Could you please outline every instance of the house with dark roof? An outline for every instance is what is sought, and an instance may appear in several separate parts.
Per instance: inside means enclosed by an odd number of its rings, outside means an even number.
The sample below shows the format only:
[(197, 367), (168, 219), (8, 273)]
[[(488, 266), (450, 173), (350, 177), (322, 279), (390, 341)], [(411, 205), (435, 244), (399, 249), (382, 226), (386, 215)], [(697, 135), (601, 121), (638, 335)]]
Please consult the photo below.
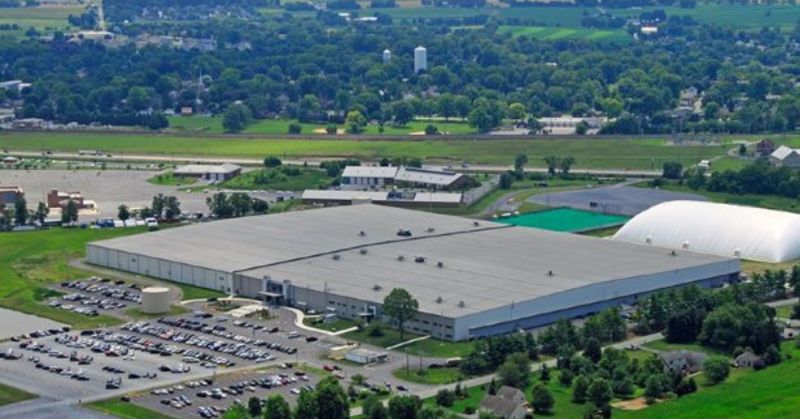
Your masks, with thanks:
[(518, 389), (507, 386), (503, 386), (497, 391), (495, 395), (488, 395), (483, 398), (479, 406), (479, 410), (505, 419), (523, 419), (528, 412), (526, 399), (524, 393)]
[(757, 363), (762, 361), (761, 358), (750, 351), (745, 351), (734, 359), (733, 365), (738, 368), (751, 368)]
[(678, 373), (684, 375), (696, 373), (701, 369), (703, 362), (707, 359), (707, 355), (703, 353), (685, 350), (672, 350), (674, 351), (663, 352), (658, 355), (664, 365), (665, 372), (673, 374)]

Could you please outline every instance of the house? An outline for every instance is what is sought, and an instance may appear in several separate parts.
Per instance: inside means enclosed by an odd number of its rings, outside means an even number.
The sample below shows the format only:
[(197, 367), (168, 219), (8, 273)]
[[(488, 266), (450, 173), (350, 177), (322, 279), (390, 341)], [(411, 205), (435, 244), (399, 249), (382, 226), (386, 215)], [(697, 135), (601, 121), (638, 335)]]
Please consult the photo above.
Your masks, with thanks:
[(398, 171), (398, 167), (385, 166), (346, 166), (342, 174), (342, 185), (355, 185), (375, 187), (380, 187), (393, 184), (396, 175)]
[(45, 120), (38, 118), (24, 118), (22, 119), (17, 119), (12, 122), (12, 128), (17, 129), (42, 129), (45, 125)]
[(47, 204), (49, 208), (64, 208), (70, 200), (76, 202), (79, 209), (86, 209), (95, 207), (92, 201), (85, 200), (82, 194), (78, 191), (68, 192), (61, 192), (56, 189), (52, 189), (47, 195)]
[(181, 107), (180, 112), (181, 116), (190, 116), (193, 114), (193, 110), (192, 107), (188, 106), (183, 106), (185, 107)]
[(679, 373), (684, 375), (696, 373), (701, 369), (703, 362), (707, 359), (707, 355), (703, 353), (685, 350), (672, 350), (674, 351), (663, 352), (658, 355), (664, 365), (665, 372), (674, 374), (675, 373)]
[(796, 150), (782, 145), (769, 155), (769, 160), (772, 165), (776, 167), (787, 167), (793, 169), (800, 169), (800, 153)]
[(504, 386), (499, 389), (495, 395), (487, 395), (480, 401), (479, 410), (505, 419), (520, 419), (525, 418), (528, 412), (525, 396), (520, 390), (512, 387)]
[(750, 351), (745, 351), (734, 359), (733, 365), (738, 368), (752, 368), (756, 364), (762, 361), (761, 358)]
[(227, 164), (215, 165), (207, 165), (191, 164), (177, 167), (173, 172), (173, 175), (183, 177), (193, 177), (202, 179), (208, 181), (225, 181), (233, 178), (241, 174), (241, 167), (237, 165), (225, 163)]
[(344, 358), (349, 361), (364, 365), (368, 364), (381, 363), (388, 361), (388, 352), (378, 352), (362, 348), (358, 348), (347, 352)]
[(0, 206), (7, 205), (13, 205), (17, 199), (24, 197), (24, 192), (20, 187), (16, 186), (0, 186)]
[(680, 92), (679, 105), (681, 107), (693, 108), (695, 103), (699, 99), (698, 89), (693, 86), (688, 87), (690, 88), (685, 89)]
[(755, 153), (756, 157), (767, 157), (771, 155), (775, 151), (775, 147), (776, 147), (774, 142), (768, 139), (764, 139), (757, 143), (755, 149)]

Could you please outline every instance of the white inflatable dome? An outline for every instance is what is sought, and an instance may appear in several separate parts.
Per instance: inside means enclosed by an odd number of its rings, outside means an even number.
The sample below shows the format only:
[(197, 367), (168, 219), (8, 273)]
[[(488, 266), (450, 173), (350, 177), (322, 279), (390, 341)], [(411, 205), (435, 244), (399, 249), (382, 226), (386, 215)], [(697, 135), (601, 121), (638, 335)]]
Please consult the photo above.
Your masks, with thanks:
[(800, 258), (800, 215), (786, 212), (751, 207), (695, 201), (669, 201), (652, 207), (632, 218), (614, 235), (613, 239), (632, 243), (645, 244), (668, 248), (764, 262), (778, 263)]

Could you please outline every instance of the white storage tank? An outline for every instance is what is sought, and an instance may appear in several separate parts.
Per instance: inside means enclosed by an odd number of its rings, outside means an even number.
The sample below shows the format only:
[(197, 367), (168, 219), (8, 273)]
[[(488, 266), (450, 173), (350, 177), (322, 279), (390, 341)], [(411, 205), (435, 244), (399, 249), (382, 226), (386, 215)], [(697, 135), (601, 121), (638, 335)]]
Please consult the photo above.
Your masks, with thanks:
[(170, 290), (164, 287), (149, 287), (142, 290), (142, 312), (150, 314), (161, 314), (169, 312), (171, 303), (169, 294)]

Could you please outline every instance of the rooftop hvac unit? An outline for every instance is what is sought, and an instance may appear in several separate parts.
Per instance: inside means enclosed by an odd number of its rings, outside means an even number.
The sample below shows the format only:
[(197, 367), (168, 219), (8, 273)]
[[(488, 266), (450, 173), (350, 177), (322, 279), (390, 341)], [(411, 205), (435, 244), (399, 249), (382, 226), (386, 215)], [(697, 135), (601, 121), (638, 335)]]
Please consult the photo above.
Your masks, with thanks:
[(554, 274), (552, 270), (548, 270), (547, 275), (547, 276), (551, 277), (555, 275)]
[(376, 285), (373, 285), (372, 289), (374, 290), (372, 291), (380, 291), (382, 288), (382, 286), (378, 284), (374, 284)]
[(398, 261), (403, 261), (405, 260), (405, 256), (403, 255), (398, 255), (397, 258)]
[(439, 268), (443, 268), (444, 266), (443, 262), (439, 261), (438, 263), (437, 261), (437, 267)]
[(463, 300), (460, 300), (457, 305), (458, 305), (459, 308), (464, 308), (466, 304), (465, 303)]
[(362, 236), (366, 236), (366, 234), (363, 230), (358, 233), (358, 235), (364, 237)]
[(336, 261), (340, 260), (341, 256), (338, 254), (334, 254), (332, 257), (333, 260), (338, 260)]
[(740, 259), (742, 252), (740, 248), (736, 248), (734, 251), (734, 256)]
[(682, 245), (682, 248), (685, 249), (689, 249), (690, 247), (690, 242), (688, 241), (684, 241)]
[(677, 252), (675, 250), (671, 250), (670, 252), (670, 256), (674, 257), (677, 256)]
[(443, 302), (443, 298), (441, 296), (437, 296), (436, 300), (435, 301), (436, 303), (441, 304)]
[(480, 223), (478, 221), (474, 221), (473, 224), (474, 227), (479, 227), (480, 225)]
[(430, 227), (425, 230), (429, 233), (431, 233), (435, 232), (435, 228), (434, 227)]
[(416, 256), (414, 260), (417, 263), (425, 263), (426, 260), (425, 257), (420, 256)]
[(368, 252), (369, 251), (365, 248), (363, 248), (359, 250), (359, 253), (362, 255), (366, 255)]
[(645, 239), (645, 243), (649, 245), (651, 245), (653, 241), (653, 239), (652, 235), (648, 235)]

